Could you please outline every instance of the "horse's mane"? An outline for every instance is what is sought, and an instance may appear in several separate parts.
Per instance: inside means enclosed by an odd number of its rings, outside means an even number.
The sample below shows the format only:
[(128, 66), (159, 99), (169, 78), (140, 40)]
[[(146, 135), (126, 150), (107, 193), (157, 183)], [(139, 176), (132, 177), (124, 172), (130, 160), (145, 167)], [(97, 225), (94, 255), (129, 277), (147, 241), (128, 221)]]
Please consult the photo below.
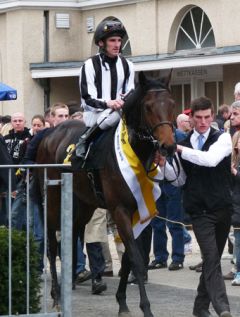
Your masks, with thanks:
[(79, 128), (83, 127), (84, 123), (82, 121), (78, 120), (67, 120), (63, 122), (56, 127), (56, 129), (60, 129), (59, 130), (67, 128), (81, 127)]
[(126, 121), (127, 126), (135, 130), (137, 130), (142, 127), (141, 126), (143, 114), (143, 101), (145, 94), (146, 96), (147, 91), (151, 90), (164, 89), (169, 90), (168, 83), (165, 78), (160, 78), (156, 79), (152, 78), (148, 78), (144, 77), (144, 79), (141, 79), (139, 74), (139, 82), (136, 88), (132, 94), (128, 97), (124, 105), (123, 110), (123, 116)]

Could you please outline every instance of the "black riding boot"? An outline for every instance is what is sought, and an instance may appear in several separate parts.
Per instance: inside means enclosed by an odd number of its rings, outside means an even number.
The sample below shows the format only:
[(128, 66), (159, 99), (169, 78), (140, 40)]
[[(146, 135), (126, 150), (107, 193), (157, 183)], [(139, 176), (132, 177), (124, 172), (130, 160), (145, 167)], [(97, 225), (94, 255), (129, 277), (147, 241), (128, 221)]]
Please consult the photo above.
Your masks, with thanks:
[(81, 135), (77, 144), (76, 145), (76, 156), (84, 160), (86, 157), (88, 147), (91, 141), (98, 135), (100, 131), (103, 131), (99, 128), (98, 124), (95, 124), (94, 126), (88, 129), (85, 133)]

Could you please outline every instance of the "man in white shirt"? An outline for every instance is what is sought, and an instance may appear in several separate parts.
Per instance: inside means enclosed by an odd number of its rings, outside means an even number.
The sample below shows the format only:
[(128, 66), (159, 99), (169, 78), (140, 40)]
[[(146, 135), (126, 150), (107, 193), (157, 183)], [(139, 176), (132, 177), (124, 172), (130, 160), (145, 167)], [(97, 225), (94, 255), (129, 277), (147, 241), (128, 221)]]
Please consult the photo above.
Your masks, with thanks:
[(184, 185), (183, 204), (186, 212), (190, 214), (194, 232), (203, 256), (203, 270), (198, 287), (193, 310), (193, 315), (197, 317), (208, 317), (212, 316), (208, 310), (211, 302), (219, 317), (231, 317), (230, 309), (225, 286), (222, 274), (220, 260), (228, 235), (230, 229), (232, 208), (231, 187), (231, 157), (232, 147), (231, 136), (227, 133), (221, 133), (210, 126), (213, 120), (213, 108), (211, 100), (205, 97), (201, 97), (194, 100), (191, 104), (191, 112), (190, 116), (193, 124), (194, 129), (182, 143), (177, 146), (178, 155), (176, 157), (179, 161), (180, 168), (179, 173), (171, 166), (167, 163), (162, 168), (168, 180), (173, 180), (173, 184), (178, 185)]

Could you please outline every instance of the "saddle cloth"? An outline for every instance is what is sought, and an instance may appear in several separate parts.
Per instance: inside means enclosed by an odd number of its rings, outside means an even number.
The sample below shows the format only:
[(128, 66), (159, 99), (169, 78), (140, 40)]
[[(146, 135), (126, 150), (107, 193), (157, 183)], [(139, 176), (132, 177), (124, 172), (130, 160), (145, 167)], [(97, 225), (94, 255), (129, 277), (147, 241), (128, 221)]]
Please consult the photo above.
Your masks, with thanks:
[[(138, 237), (143, 230), (150, 222), (153, 217), (157, 214), (156, 201), (161, 195), (161, 191), (160, 187), (158, 183), (154, 182), (147, 177), (147, 173), (142, 164), (129, 143), (128, 138), (128, 134), (127, 127), (123, 120), (121, 119), (115, 133), (114, 143), (115, 151), (119, 168), (124, 179), (132, 193), (137, 203), (138, 208), (133, 215), (132, 226), (135, 239)], [(148, 174), (154, 178), (161, 179), (163, 178), (160, 170), (156, 169)]]

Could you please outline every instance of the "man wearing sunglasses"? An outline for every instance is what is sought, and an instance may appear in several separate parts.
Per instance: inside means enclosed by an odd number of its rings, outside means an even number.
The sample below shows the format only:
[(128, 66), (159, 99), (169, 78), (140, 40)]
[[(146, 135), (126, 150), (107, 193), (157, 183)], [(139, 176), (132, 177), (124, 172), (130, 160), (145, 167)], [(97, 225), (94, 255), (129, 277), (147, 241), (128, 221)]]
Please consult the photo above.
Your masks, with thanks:
[(99, 47), (99, 53), (87, 60), (81, 68), (80, 77), (80, 91), (84, 110), (83, 117), (86, 126), (90, 128), (86, 133), (81, 136), (76, 151), (76, 155), (84, 160), (86, 155), (86, 147), (98, 133), (100, 130), (104, 130), (115, 125), (120, 120), (120, 112), (124, 102), (123, 97), (134, 88), (134, 75), (133, 64), (121, 55), (122, 41), (126, 33), (124, 26), (118, 21), (105, 20), (98, 25), (94, 37), (95, 44)]

